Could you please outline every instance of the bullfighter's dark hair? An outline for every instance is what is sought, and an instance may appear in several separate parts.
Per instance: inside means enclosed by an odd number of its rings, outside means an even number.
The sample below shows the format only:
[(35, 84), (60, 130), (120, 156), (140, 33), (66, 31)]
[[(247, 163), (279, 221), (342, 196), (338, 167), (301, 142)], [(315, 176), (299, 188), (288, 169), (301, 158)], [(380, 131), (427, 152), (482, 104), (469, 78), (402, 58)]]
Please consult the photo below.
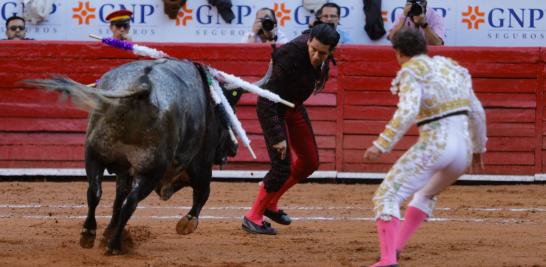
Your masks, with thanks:
[(5, 24), (6, 30), (7, 28), (9, 23), (14, 20), (22, 20), (24, 24), (26, 24), (25, 19), (21, 17), (14, 15), (10, 17), (6, 20)]
[(415, 29), (411, 28), (402, 28), (393, 35), (392, 40), (391, 39), (393, 48), (399, 51), (403, 55), (408, 57), (412, 57), (418, 55), (427, 53), (427, 47), (426, 42), (422, 33)]
[(327, 23), (321, 23), (311, 28), (309, 40), (316, 39), (322, 43), (323, 44), (328, 45), (330, 46), (330, 50), (333, 50), (337, 45), (339, 41), (340, 37), (339, 33), (335, 29), (334, 25)]

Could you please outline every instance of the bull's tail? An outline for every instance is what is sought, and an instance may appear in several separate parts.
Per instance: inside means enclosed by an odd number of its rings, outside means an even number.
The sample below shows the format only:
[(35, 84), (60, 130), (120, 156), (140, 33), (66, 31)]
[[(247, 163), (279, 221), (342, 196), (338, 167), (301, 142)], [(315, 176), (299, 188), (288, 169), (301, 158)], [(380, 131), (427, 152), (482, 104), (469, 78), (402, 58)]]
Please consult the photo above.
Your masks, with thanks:
[(52, 91), (57, 91), (70, 98), (74, 104), (78, 107), (88, 111), (94, 109), (103, 109), (105, 106), (116, 105), (120, 103), (115, 99), (128, 97), (144, 93), (149, 93), (151, 87), (149, 83), (142, 83), (133, 90), (119, 93), (118, 92), (114, 93), (105, 91), (87, 86), (72, 80), (66, 77), (59, 76), (55, 76), (51, 79), (33, 79), (24, 81), (26, 84), (43, 88)]

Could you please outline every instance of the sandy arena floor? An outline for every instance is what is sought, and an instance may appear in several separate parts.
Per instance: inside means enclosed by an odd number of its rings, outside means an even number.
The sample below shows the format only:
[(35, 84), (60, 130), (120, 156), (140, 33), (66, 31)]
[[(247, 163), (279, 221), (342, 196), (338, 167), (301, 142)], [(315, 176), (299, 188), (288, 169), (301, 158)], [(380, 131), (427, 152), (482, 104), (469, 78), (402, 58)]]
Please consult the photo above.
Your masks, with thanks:
[[(142, 202), (127, 226), (133, 238), (134, 247), (126, 255), (106, 257), (98, 239), (93, 249), (84, 249), (79, 246), (79, 232), (87, 211), (85, 194), (87, 186), (86, 182), (0, 182), (0, 266), (246, 266), (366, 266), (372, 263), (379, 254), (370, 198), (377, 185), (301, 184), (290, 190), (281, 204), (295, 220), (290, 226), (274, 225), (280, 233), (276, 236), (250, 235), (241, 229), (241, 218), (255, 197), (257, 183), (213, 182), (210, 198), (202, 214), (199, 227), (195, 233), (186, 236), (176, 235), (175, 226), (180, 214), (186, 214), (191, 204), (191, 189), (185, 188), (167, 202), (161, 202), (155, 193)], [(500, 186), (454, 186), (441, 195), (434, 219), (424, 225), (409, 243), (401, 258), (400, 266), (546, 266), (546, 185), (504, 185)], [(110, 216), (115, 183), (105, 181), (103, 198), (97, 212), (99, 227), (97, 237), (101, 236)]]

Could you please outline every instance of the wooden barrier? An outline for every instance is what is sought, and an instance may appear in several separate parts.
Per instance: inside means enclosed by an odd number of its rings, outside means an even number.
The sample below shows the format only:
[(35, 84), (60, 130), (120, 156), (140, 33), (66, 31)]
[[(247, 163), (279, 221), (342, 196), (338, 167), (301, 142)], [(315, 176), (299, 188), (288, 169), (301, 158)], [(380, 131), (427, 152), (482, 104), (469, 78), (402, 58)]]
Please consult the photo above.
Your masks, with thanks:
[[(128, 52), (121, 51), (93, 42), (41, 42), (1, 41), (0, 46), (0, 168), (77, 168), (83, 166), (83, 145), (87, 114), (66, 103), (58, 102), (59, 94), (27, 87), (17, 82), (24, 79), (49, 77), (53, 74), (65, 75), (84, 84), (95, 82), (105, 72), (121, 64), (138, 59)], [(544, 91), (546, 87), (546, 48), (487, 48), (441, 47), (431, 49), (430, 53), (452, 57), (470, 70), (478, 96), (486, 107), (489, 139), (485, 173), (498, 174), (529, 174), (542, 173), (546, 162), (546, 147), (544, 121)], [(334, 170), (346, 172), (384, 172), (414, 141), (417, 133), (414, 127), (393, 151), (377, 163), (364, 163), (362, 156), (365, 149), (382, 129), (393, 113), (398, 99), (389, 92), (391, 80), (399, 68), (390, 47), (360, 46), (349, 45), (337, 48), (336, 55), (338, 66), (334, 67), (324, 92), (312, 97), (306, 102), (313, 124), (320, 150), (321, 170)], [(178, 58), (185, 58), (204, 63), (252, 81), (259, 79), (265, 72), (271, 51), (270, 47), (263, 45), (148, 44)], [(258, 158), (255, 162), (243, 148), (229, 164), (226, 169), (247, 170), (264, 170), (270, 166), (255, 111), (256, 96), (244, 95), (237, 108), (237, 113), (249, 135)]]

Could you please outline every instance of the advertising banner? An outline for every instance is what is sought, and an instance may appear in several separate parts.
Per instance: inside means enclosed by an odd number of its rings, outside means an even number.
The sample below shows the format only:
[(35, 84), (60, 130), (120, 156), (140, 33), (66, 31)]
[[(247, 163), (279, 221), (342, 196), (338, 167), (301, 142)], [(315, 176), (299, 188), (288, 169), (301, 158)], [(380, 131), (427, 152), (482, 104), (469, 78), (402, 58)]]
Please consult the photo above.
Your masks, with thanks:
[[(133, 12), (131, 36), (135, 42), (180, 42), (203, 43), (239, 43), (246, 32), (251, 29), (257, 9), (268, 7), (275, 10), (279, 29), (285, 33), (290, 39), (298, 35), (313, 21), (314, 15), (304, 8), (301, 0), (276, 0), (270, 1), (232, 0), (232, 10), (235, 16), (231, 23), (224, 22), (217, 9), (205, 0), (191, 0), (180, 10), (176, 19), (169, 19), (164, 12), (163, 2), (159, 0), (134, 0), (130, 1), (112, 0), (53, 0), (50, 13), (43, 22), (36, 25), (28, 23), (27, 37), (39, 40), (90, 40), (87, 35), (92, 34), (106, 37), (110, 36), (109, 24), (105, 19), (110, 12), (119, 9), (127, 9)], [(546, 46), (546, 6), (543, 1), (529, 0), (514, 1), (510, 0), (469, 0), (453, 1), (429, 0), (428, 5), (442, 17), (446, 30), (445, 45), (458, 46)], [(365, 17), (362, 0), (334, 0), (341, 8), (341, 29), (349, 35), (353, 44), (376, 45), (388, 45), (389, 41), (384, 37), (377, 41), (371, 41), (364, 30)], [(387, 32), (391, 29), (396, 16), (402, 12), (405, 0), (383, 0), (381, 11)], [(23, 16), (25, 9), (21, 0), (2, 0), (0, 4), (0, 30), (5, 31), (5, 20), (13, 15)]]

